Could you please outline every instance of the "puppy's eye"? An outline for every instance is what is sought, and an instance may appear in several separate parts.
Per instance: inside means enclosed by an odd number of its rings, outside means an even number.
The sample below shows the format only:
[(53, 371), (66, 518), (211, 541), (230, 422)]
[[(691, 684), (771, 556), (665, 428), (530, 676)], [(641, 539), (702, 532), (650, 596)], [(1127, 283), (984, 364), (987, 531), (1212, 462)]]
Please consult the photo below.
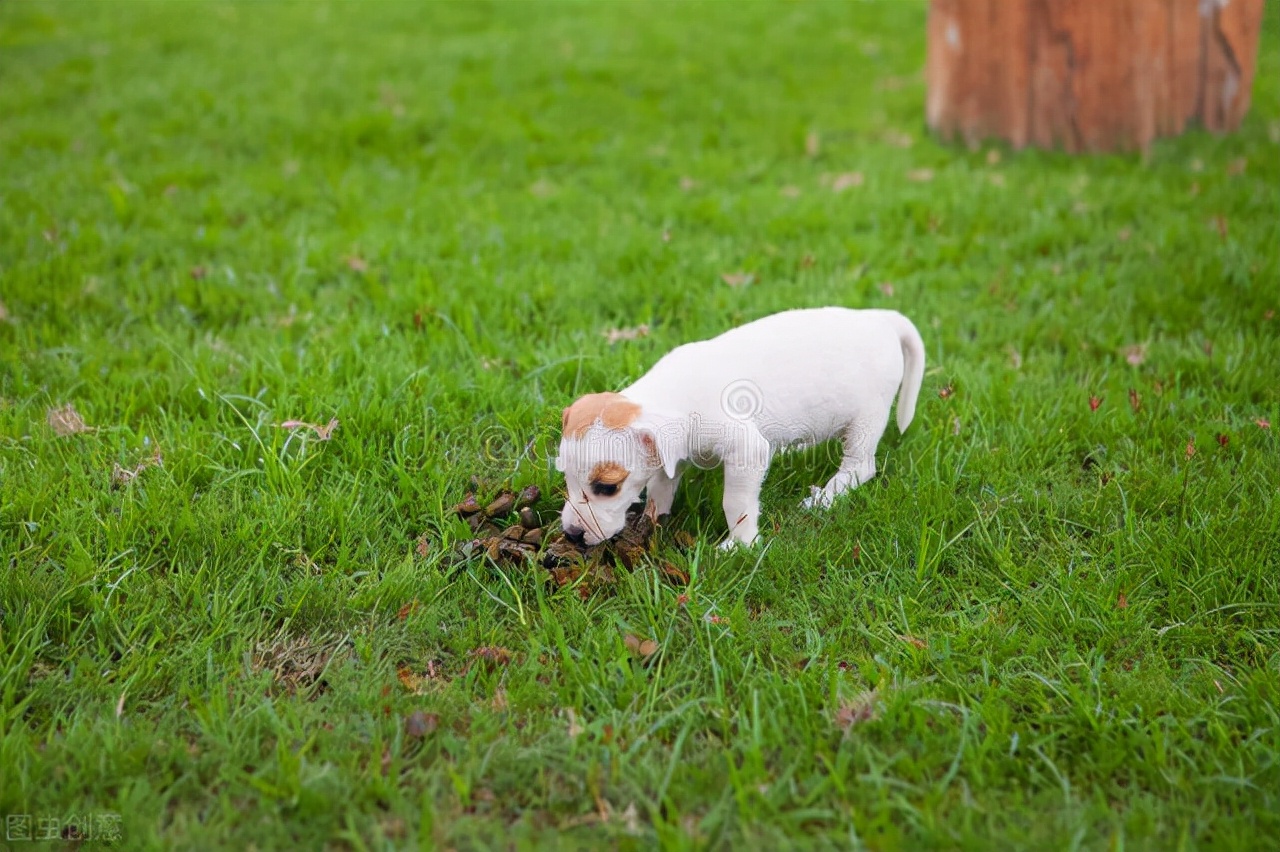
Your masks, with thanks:
[(592, 483), (591, 487), (592, 493), (597, 496), (608, 497), (616, 496), (620, 487), (616, 484), (598, 483)]

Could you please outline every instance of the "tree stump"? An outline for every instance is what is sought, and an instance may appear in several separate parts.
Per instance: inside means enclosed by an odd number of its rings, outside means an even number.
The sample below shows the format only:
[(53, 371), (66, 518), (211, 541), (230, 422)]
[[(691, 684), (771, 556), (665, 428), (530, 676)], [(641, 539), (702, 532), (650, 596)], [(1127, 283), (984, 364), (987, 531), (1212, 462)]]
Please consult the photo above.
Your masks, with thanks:
[(1236, 129), (1249, 107), (1264, 0), (931, 0), (927, 29), (927, 123), (942, 138), (961, 138), (971, 146), (994, 136), (1020, 148), (1027, 146), (1094, 152), (1146, 148), (1155, 138), (1180, 134), (1193, 122), (1216, 132)]

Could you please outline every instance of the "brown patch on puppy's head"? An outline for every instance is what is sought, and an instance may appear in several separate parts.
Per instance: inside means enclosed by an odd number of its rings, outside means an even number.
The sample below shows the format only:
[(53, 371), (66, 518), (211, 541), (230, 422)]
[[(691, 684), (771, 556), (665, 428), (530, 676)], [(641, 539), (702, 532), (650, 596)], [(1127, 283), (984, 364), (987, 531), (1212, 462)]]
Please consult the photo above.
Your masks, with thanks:
[(590, 484), (617, 485), (625, 481), (630, 472), (622, 465), (613, 461), (605, 461), (595, 465), (591, 471), (589, 478)]
[(562, 422), (563, 434), (567, 437), (582, 437), (597, 420), (608, 429), (620, 429), (630, 425), (640, 413), (640, 406), (617, 393), (606, 392), (583, 396), (563, 411)]

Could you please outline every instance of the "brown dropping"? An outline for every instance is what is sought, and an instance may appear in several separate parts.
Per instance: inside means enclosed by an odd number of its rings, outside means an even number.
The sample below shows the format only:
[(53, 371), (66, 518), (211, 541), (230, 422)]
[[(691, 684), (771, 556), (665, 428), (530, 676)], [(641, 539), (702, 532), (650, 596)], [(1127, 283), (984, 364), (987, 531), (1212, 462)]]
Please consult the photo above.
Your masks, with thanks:
[(535, 485), (529, 485), (521, 490), (516, 500), (516, 506), (521, 509), (533, 506), (541, 497), (541, 493), (539, 487)]
[(464, 517), (467, 517), (481, 512), (483, 508), (476, 498), (474, 493), (467, 495), (463, 501), (452, 508), (454, 512)]
[(696, 539), (692, 534), (685, 530), (679, 530), (673, 536), (675, 545), (682, 550), (691, 550), (695, 548), (697, 543)]
[(438, 715), (433, 713), (427, 713), (421, 710), (416, 710), (405, 719), (405, 734), (411, 738), (421, 739), (438, 728), (439, 720)]
[(525, 528), (519, 525), (513, 525), (502, 532), (500, 538), (516, 541), (521, 541), (523, 536), (526, 532)]
[(487, 517), (493, 518), (505, 515), (511, 512), (516, 503), (516, 495), (509, 491), (504, 491), (483, 510)]
[(540, 526), (537, 514), (530, 506), (527, 505), (520, 507), (519, 514), (520, 525), (527, 529), (532, 529)]
[(501, 539), (497, 538), (489, 538), (481, 542), (487, 556), (495, 562), (499, 560), (501, 549)]
[(543, 532), (540, 528), (527, 529), (522, 539), (523, 542), (536, 546), (541, 544), (543, 539)]

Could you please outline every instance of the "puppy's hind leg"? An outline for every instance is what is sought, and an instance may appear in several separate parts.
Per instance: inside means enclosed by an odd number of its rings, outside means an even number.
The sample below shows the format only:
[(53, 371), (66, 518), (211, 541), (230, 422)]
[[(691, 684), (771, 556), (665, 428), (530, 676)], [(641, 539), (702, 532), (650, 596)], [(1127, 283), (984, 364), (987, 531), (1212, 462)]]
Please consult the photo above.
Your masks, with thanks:
[(854, 420), (846, 429), (843, 435), (844, 453), (840, 467), (823, 488), (812, 487), (810, 496), (800, 504), (805, 508), (825, 508), (830, 506), (836, 497), (870, 480), (877, 473), (875, 452), (888, 422), (889, 410), (887, 406), (873, 417)]

